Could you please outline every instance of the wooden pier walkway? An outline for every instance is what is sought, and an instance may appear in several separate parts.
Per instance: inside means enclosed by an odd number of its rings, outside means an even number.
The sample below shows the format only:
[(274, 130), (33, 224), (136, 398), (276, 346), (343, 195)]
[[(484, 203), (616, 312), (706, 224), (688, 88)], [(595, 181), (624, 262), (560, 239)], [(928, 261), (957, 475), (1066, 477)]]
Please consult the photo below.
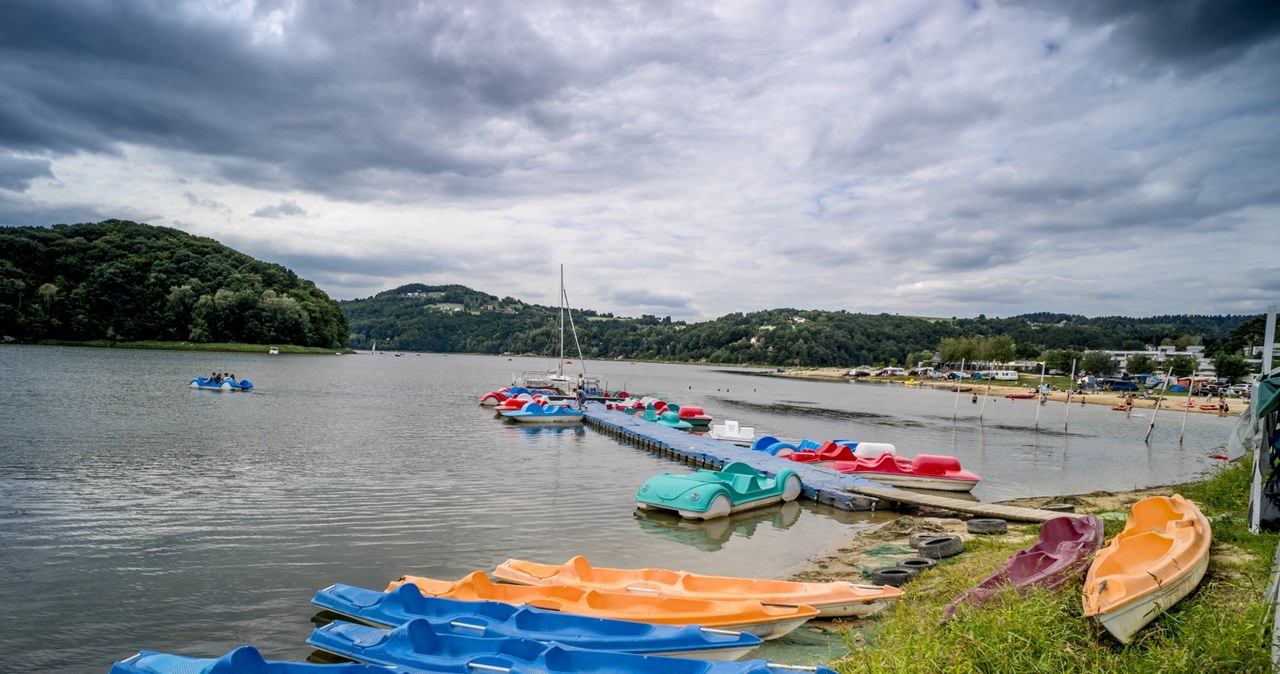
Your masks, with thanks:
[(887, 486), (855, 486), (849, 488), (858, 493), (888, 501), (925, 506), (984, 517), (998, 518), (1011, 521), (1030, 522), (1044, 522), (1057, 517), (1061, 517), (1069, 513), (1008, 505), (988, 503), (952, 498), (940, 495), (919, 493)]
[(1017, 521), (1040, 522), (1064, 515), (1058, 512), (985, 503), (942, 496), (921, 494), (873, 482), (862, 477), (838, 473), (821, 467), (794, 462), (702, 435), (694, 435), (635, 417), (620, 411), (607, 410), (602, 404), (590, 403), (584, 416), (585, 423), (596, 430), (666, 456), (702, 468), (719, 469), (731, 461), (741, 461), (772, 477), (783, 467), (795, 470), (803, 482), (803, 497), (845, 510), (878, 510), (898, 507), (902, 504), (921, 505), (958, 512)]

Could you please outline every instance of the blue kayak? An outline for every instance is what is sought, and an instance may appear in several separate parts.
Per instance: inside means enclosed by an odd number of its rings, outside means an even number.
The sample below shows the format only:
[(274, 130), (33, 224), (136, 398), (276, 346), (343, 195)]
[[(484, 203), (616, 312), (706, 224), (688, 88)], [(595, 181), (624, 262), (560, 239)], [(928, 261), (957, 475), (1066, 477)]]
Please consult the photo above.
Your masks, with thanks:
[(793, 674), (797, 671), (836, 674), (833, 670), (822, 667), (813, 668), (776, 665), (759, 659), (742, 662), (711, 661), (586, 649), (525, 639), (469, 636), (439, 632), (427, 620), (413, 620), (391, 631), (337, 620), (313, 631), (308, 643), (318, 649), (353, 660), (377, 664), (396, 665), (433, 672), (510, 671), (525, 674), (620, 674), (660, 672), (664, 674)]
[(425, 619), (439, 631), (474, 636), (514, 637), (547, 642), (553, 641), (581, 648), (719, 660), (737, 660), (762, 642), (758, 636), (749, 633), (707, 628), (696, 625), (664, 625), (591, 617), (493, 601), (470, 601), (424, 596), (414, 585), (406, 583), (386, 593), (338, 583), (318, 592), (311, 601), (317, 606), (364, 623), (387, 627), (396, 627), (415, 619)]
[(128, 659), (114, 663), (108, 674), (415, 674), (413, 669), (354, 663), (334, 664), (320, 664), (274, 661), (266, 661), (253, 646), (242, 646), (219, 658), (197, 658), (147, 651), (141, 652)]

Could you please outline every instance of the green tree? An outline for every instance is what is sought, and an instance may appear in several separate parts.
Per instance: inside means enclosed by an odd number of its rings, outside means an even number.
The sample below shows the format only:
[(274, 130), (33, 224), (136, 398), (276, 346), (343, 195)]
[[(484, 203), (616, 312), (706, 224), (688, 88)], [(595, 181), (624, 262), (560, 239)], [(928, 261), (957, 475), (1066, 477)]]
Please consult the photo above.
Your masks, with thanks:
[(1126, 371), (1131, 374), (1141, 374), (1154, 373), (1157, 366), (1155, 361), (1151, 356), (1144, 354), (1133, 354), (1128, 360), (1126, 364)]
[(1199, 363), (1195, 357), (1187, 355), (1176, 356), (1169, 360), (1167, 364), (1171, 375), (1175, 377), (1185, 377), (1191, 375), (1197, 370)]
[(1107, 353), (1103, 351), (1087, 351), (1084, 355), (1081, 367), (1082, 371), (1097, 375), (1105, 376), (1109, 376), (1116, 373), (1117, 365), (1112, 357)]
[(1250, 373), (1250, 369), (1242, 355), (1230, 353), (1219, 353), (1213, 360), (1216, 375), (1221, 378), (1236, 380), (1247, 377)]

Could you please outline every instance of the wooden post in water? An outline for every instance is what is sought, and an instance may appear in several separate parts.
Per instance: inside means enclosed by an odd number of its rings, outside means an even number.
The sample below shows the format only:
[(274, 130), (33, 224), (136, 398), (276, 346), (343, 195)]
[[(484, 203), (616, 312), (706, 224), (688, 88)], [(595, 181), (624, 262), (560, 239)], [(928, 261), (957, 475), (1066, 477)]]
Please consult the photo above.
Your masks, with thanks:
[(1148, 431), (1144, 441), (1149, 445), (1149, 438), (1154, 428), (1156, 417), (1162, 405), (1163, 398), (1168, 384), (1168, 380), (1171, 375), (1171, 368), (1166, 371), (1166, 375), (1162, 383), (1161, 391), (1156, 401)]
[(1187, 401), (1184, 405), (1184, 417), (1182, 421), (1179, 438), (1180, 445), (1182, 443), (1185, 432), (1185, 427), (1189, 411), (1194, 403), (1194, 388), (1195, 374), (1194, 371), (1189, 375), (1188, 392), (1188, 397)]
[(1066, 414), (1064, 418), (1064, 433), (1066, 432), (1069, 422), (1069, 418), (1071, 397), (1074, 389), (1076, 366), (1076, 360), (1073, 358), (1069, 386), (1069, 391), (1067, 399), (1067, 405)]
[(985, 410), (985, 406), (987, 401), (990, 396), (990, 385), (986, 385), (986, 390), (983, 397), (983, 402), (980, 411), (979, 419), (982, 420)]
[(1035, 426), (1035, 430), (1038, 431), (1038, 426), (1040, 414), (1041, 402), (1041, 396), (1043, 396), (1043, 382), (1045, 374), (1045, 362), (1041, 361), (1041, 366), (1040, 382), (1037, 391), (1037, 396)]
[[(956, 393), (953, 411), (953, 421), (957, 420), (958, 414), (958, 404), (960, 391), (959, 378), (956, 381)], [(962, 359), (961, 366), (961, 371), (963, 374), (964, 368), (964, 359)]]

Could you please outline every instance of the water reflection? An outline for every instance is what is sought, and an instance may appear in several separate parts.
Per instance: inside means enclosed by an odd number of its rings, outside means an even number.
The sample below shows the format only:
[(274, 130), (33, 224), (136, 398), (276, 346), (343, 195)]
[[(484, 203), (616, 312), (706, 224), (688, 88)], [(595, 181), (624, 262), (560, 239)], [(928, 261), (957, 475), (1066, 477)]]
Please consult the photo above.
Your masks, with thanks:
[(789, 528), (797, 522), (803, 509), (797, 500), (779, 505), (737, 513), (724, 517), (707, 520), (690, 520), (668, 511), (645, 511), (637, 509), (634, 514), (642, 531), (706, 551), (712, 552), (720, 550), (734, 535), (749, 538), (756, 534), (756, 530), (761, 524), (768, 523), (775, 530), (781, 531)]

